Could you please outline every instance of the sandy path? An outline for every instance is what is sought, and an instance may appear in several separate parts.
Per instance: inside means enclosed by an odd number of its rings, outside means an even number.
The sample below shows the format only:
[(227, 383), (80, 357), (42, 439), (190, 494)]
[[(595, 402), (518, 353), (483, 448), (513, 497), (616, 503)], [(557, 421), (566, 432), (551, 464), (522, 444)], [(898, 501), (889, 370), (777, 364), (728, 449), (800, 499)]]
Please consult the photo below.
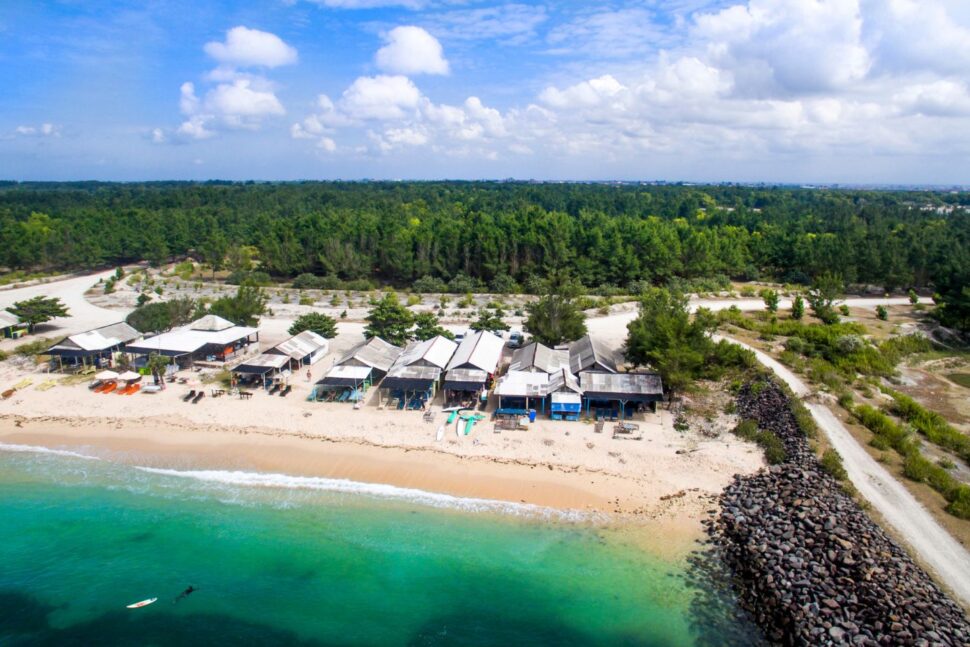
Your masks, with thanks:
[[(805, 402), (807, 408), (832, 445), (840, 454), (851, 481), (858, 490), (909, 545), (912, 549), (965, 604), (970, 604), (970, 553), (937, 523), (933, 517), (898, 480), (887, 471), (860, 446), (837, 417), (824, 405)], [(776, 373), (800, 398), (812, 393), (809, 387), (788, 369), (764, 353), (736, 340), (721, 336), (753, 351), (761, 363)]]

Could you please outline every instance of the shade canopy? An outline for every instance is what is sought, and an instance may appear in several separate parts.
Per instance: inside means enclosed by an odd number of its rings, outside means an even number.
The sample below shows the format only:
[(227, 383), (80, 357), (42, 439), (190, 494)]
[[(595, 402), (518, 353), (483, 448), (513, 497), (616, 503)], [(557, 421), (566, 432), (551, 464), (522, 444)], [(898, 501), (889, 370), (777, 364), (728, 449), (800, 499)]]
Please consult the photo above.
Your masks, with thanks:
[(138, 373), (128, 370), (117, 376), (117, 379), (124, 381), (132, 381), (140, 379), (142, 376)]
[(105, 370), (96, 374), (95, 378), (99, 380), (114, 380), (119, 378), (119, 373), (109, 370)]

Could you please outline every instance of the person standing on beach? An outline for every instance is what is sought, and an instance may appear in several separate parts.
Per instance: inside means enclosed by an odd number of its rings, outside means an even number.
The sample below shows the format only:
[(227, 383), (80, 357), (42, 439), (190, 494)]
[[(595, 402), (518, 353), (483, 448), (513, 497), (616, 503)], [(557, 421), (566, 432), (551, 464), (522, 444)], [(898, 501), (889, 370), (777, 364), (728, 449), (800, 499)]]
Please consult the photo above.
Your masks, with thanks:
[(308, 369), (307, 372), (306, 376), (307, 382), (313, 381), (312, 380), (312, 374), (310, 369)]

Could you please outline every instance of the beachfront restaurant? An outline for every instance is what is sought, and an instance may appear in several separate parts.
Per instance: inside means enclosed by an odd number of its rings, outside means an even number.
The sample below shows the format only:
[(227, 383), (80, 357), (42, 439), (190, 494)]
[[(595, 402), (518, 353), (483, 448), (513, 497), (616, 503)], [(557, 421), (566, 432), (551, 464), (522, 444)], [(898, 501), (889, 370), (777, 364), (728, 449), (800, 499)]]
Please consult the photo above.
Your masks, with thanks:
[(446, 407), (455, 404), (468, 407), (487, 404), (488, 390), (502, 356), (504, 341), (493, 333), (486, 331), (478, 331), (465, 337), (453, 355), (446, 368), (443, 387), (445, 394)]
[(639, 411), (645, 410), (656, 411), (656, 403), (663, 400), (663, 391), (661, 379), (658, 374), (640, 373), (606, 373), (587, 371), (579, 375), (586, 415), (601, 420), (627, 419)]
[(18, 339), (27, 334), (29, 328), (26, 324), (21, 322), (17, 316), (5, 310), (0, 310), (0, 338), (7, 338)]
[(288, 367), (290, 359), (288, 355), (263, 353), (257, 356), (246, 359), (231, 369), (231, 372), (240, 385), (249, 385), (266, 388), (271, 388), (278, 377), (284, 374), (289, 374)]
[(290, 368), (294, 370), (313, 365), (319, 361), (328, 353), (329, 343), (327, 339), (314, 332), (308, 330), (299, 333), (267, 351), (266, 354), (285, 355), (290, 359)]
[(500, 379), (495, 389), (495, 393), (498, 399), (498, 407), (495, 412), (495, 416), (518, 416), (527, 415), (532, 408), (540, 412), (545, 412), (549, 386), (549, 375), (543, 372), (515, 371), (510, 371)]
[(141, 333), (126, 323), (120, 322), (114, 324), (72, 335), (67, 337), (47, 350), (46, 354), (51, 356), (51, 370), (75, 370), (90, 366), (100, 368), (110, 367), (114, 353), (125, 351), (128, 343), (141, 338)]
[(258, 342), (259, 332), (257, 328), (238, 326), (216, 315), (208, 315), (182, 328), (170, 331), (127, 345), (126, 351), (137, 356), (136, 364), (143, 364), (149, 355), (154, 353), (171, 358), (179, 368), (186, 368), (199, 361), (226, 363), (236, 357), (250, 345)]
[(373, 337), (355, 346), (330, 368), (322, 379), (316, 383), (308, 399), (319, 401), (359, 402), (363, 400), (368, 388), (382, 379), (400, 355), (403, 349), (377, 337)]
[(458, 346), (455, 342), (440, 335), (427, 340), (414, 342), (405, 348), (380, 384), (381, 396), (380, 402), (399, 409), (423, 409), (435, 396), (442, 374), (451, 360)]

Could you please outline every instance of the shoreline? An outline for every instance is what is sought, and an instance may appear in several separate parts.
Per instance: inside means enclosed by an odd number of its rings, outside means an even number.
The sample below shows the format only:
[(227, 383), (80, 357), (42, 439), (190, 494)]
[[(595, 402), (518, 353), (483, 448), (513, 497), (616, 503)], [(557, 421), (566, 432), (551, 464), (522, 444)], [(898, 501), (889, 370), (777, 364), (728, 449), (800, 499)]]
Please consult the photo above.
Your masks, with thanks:
[(675, 561), (686, 556), (704, 536), (702, 519), (718, 493), (694, 488), (662, 493), (641, 480), (602, 470), (492, 457), (464, 456), (433, 449), (370, 444), (366, 441), (288, 433), (268, 428), (201, 425), (155, 417), (132, 419), (104, 417), (28, 416), (0, 414), (0, 439), (2, 443), (71, 451), (130, 466), (182, 471), (219, 470), (313, 478), (342, 479), (359, 484), (382, 485), (440, 495), (533, 507), (532, 512), (562, 512), (564, 520), (590, 523), (625, 534), (623, 538), (656, 556)]

